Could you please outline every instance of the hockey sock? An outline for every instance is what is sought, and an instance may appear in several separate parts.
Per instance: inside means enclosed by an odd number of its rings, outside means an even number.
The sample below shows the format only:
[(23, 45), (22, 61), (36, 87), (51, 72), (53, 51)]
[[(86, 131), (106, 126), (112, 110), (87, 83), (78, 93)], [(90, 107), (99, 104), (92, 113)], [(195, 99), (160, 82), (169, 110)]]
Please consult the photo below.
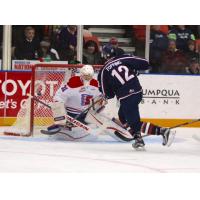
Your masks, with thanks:
[(146, 134), (147, 135), (160, 135), (161, 134), (160, 131), (161, 127), (155, 125), (149, 122), (143, 122), (141, 128), (141, 132)]

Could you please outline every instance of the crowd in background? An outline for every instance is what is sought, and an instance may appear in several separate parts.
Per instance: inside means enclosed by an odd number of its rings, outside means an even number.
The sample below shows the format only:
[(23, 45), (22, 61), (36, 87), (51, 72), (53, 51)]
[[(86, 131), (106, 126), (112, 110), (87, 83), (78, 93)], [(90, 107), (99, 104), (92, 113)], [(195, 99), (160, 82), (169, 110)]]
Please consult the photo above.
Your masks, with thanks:
[[(167, 74), (165, 73), (176, 74), (199, 74), (200, 72), (200, 65), (199, 67), (200, 59), (200, 39), (199, 41), (200, 35), (200, 26), (187, 26), (183, 25), (169, 26), (152, 25), (150, 32), (150, 51), (149, 60), (152, 67), (150, 73), (162, 73)], [(144, 56), (145, 34), (145, 26), (141, 26), (137, 25), (139, 26), (134, 26), (134, 35), (136, 50), (136, 55)]]
[(199, 67), (199, 44), (195, 37), (194, 33), (190, 29), (183, 25), (179, 25), (174, 27), (166, 33), (160, 30), (160, 26), (151, 26), (150, 45), (150, 62), (152, 66), (152, 72), (157, 73), (159, 72), (164, 73), (173, 73), (177, 74), (184, 73), (191, 73), (195, 74), (200, 72)]
[[(171, 26), (166, 26), (152, 25), (150, 35), (150, 53), (149, 58), (152, 68), (150, 73), (171, 73), (180, 74), (185, 73), (196, 74), (200, 74), (199, 60), (200, 51), (199, 32), (199, 26), (187, 26), (183, 25)], [(77, 25), (68, 25), (66, 26), (13, 26), (12, 51), (12, 59), (16, 59), (18, 60), (22, 59), (46, 61), (51, 60), (55, 60), (68, 61), (68, 63), (79, 63), (76, 57), (77, 53)], [(102, 53), (102, 48), (104, 52), (108, 49), (113, 49), (117, 55), (125, 51), (119, 46), (118, 38), (114, 37), (111, 37), (107, 45), (101, 45), (97, 37), (94, 37), (85, 27), (84, 32), (83, 59), (83, 64), (103, 64), (105, 60)], [(144, 57), (145, 45), (145, 26), (141, 26), (127, 26), (127, 33), (132, 36), (132, 42), (136, 50), (131, 54), (138, 56)]]

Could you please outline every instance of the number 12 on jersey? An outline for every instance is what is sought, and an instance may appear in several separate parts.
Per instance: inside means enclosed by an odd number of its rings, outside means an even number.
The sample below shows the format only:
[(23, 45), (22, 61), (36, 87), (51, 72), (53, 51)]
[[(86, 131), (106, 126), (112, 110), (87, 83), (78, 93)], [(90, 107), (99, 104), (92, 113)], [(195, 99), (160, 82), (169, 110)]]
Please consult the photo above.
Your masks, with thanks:
[(122, 65), (118, 67), (116, 71), (116, 69), (113, 69), (111, 73), (114, 78), (115, 76), (122, 85), (123, 85), (127, 82), (133, 78), (134, 78), (134, 77), (133, 73), (132, 75), (129, 75), (129, 70), (127, 66)]

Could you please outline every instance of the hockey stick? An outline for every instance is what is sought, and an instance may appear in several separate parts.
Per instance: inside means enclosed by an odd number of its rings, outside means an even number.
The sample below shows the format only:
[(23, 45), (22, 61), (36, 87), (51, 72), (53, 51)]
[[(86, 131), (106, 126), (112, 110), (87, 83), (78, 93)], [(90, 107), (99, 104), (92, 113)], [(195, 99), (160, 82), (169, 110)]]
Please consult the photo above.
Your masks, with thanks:
[[(133, 136), (130, 133), (130, 132), (125, 129), (114, 122), (109, 118), (105, 116), (103, 117), (107, 119), (107, 121), (102, 121), (102, 119), (99, 119), (97, 115), (96, 117), (97, 112), (93, 113), (92, 113), (89, 111), (88, 113), (90, 117), (90, 121), (91, 119), (93, 123), (97, 125), (100, 129), (104, 131), (106, 130), (110, 130), (114, 132), (114, 136), (115, 135), (119, 138), (124, 141), (129, 141), (133, 140)], [(113, 125), (117, 125), (117, 127), (115, 126)]]
[[(114, 116), (112, 119), (113, 122), (125, 130), (127, 129), (120, 123), (118, 121)], [(146, 137), (150, 135), (147, 134), (146, 135), (142, 135), (142, 137)]]
[[(91, 132), (93, 132), (93, 129), (92, 129), (88, 126), (84, 124), (78, 120), (77, 119), (80, 115), (84, 113), (94, 106), (94, 104), (95, 104), (101, 100), (102, 99), (100, 99), (96, 101), (90, 106), (83, 111), (77, 116), (74, 118), (70, 116), (67, 114), (65, 114), (66, 120), (79, 127), (90, 133)], [(118, 128), (110, 126), (106, 126), (102, 124), (101, 124), (100, 128), (102, 129), (100, 130), (106, 130), (106, 129), (108, 130), (117, 131), (124, 135), (127, 135), (125, 136), (130, 137), (130, 133), (129, 133), (125, 130), (121, 130)], [(49, 108), (50, 110), (51, 108), (51, 106), (40, 100), (36, 97), (29, 94), (27, 95), (32, 98), (36, 101)], [(95, 118), (96, 120), (95, 116), (91, 115)], [(99, 123), (101, 123), (100, 121)]]
[[(171, 133), (171, 137), (169, 137), (166, 147), (167, 145), (168, 147), (171, 146), (172, 142), (173, 142), (175, 137), (175, 133)], [(117, 119), (113, 117), (112, 120), (113, 122), (117, 124), (124, 129), (127, 129), (124, 127), (123, 126)], [(119, 137), (124, 140), (126, 141), (127, 138), (123, 138), (125, 137), (119, 134), (118, 137)], [(142, 138), (147, 137), (152, 135), (147, 134), (144, 134), (143, 136), (142, 134)]]
[(87, 134), (83, 136), (78, 137), (74, 137), (71, 135), (65, 132), (63, 132), (61, 131), (61, 127), (56, 131), (52, 132), (44, 130), (41, 130), (41, 133), (46, 135), (51, 136), (59, 133), (60, 134), (64, 135), (68, 137), (72, 140), (74, 141), (77, 140), (82, 139), (90, 135), (91, 134)]
[[(99, 99), (95, 101), (92, 101), (92, 104), (84, 110), (73, 119), (78, 119), (78, 118), (89, 110), (89, 109), (94, 108), (94, 105), (103, 99)], [(51, 108), (51, 106), (42, 101), (36, 97), (31, 95), (32, 94), (27, 93), (29, 94), (26, 95), (32, 98), (36, 101), (49, 108), (50, 110)]]
[(180, 124), (170, 127), (169, 128), (169, 129), (173, 129), (183, 126), (195, 123), (199, 121), (200, 121), (200, 117), (199, 119), (196, 119), (189, 122), (187, 122)]
[[(77, 119), (70, 116), (66, 114), (65, 113), (66, 120), (70, 122), (76, 126), (77, 126), (89, 132), (92, 131), (90, 132), (94, 131), (88, 126), (77, 120)], [(26, 95), (30, 97), (33, 99), (46, 107), (50, 109), (52, 109), (51, 106), (40, 100), (36, 97), (29, 94)]]
[[(196, 119), (189, 122), (187, 122), (180, 124), (170, 127), (169, 128), (170, 130), (173, 129), (187, 125), (195, 123), (199, 121), (200, 121), (200, 117), (199, 119)], [(118, 122), (116, 119), (117, 118), (112, 118), (113, 123), (114, 122), (123, 128), (125, 128), (119, 123)], [(148, 136), (149, 135), (144, 135), (144, 137)]]
[[(87, 112), (88, 112), (92, 107), (94, 111), (95, 109), (95, 104), (96, 104), (102, 100), (102, 98), (99, 99), (95, 101), (94, 100), (93, 98), (92, 100), (92, 104), (89, 106), (78, 115), (74, 118), (77, 119), (81, 116)], [(100, 96), (101, 96), (101, 95), (100, 94)]]

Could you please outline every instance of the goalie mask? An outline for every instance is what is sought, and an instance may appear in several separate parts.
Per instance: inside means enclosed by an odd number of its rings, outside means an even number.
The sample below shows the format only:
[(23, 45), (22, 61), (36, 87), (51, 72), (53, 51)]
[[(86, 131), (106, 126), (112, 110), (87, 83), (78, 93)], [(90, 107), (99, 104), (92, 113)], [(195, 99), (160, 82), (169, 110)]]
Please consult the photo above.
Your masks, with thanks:
[(94, 70), (92, 66), (90, 65), (84, 65), (80, 70), (81, 77), (85, 80), (88, 81), (92, 79), (94, 75)]

